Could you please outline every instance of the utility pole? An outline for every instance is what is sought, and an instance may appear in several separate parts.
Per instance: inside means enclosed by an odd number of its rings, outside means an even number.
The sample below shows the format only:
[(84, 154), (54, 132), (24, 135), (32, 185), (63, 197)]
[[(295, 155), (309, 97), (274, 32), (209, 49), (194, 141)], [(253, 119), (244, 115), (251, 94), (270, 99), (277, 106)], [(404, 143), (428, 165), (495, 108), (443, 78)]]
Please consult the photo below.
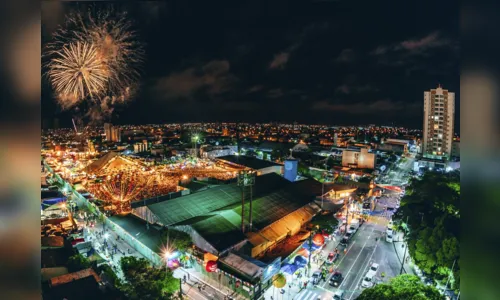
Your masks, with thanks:
[(323, 173), (322, 189), (321, 202), (322, 200), (321, 204), (321, 208), (323, 211), (324, 193), (324, 183), (326, 179), (326, 175), (325, 174), (327, 173)]
[(344, 234), (347, 233), (348, 218), (349, 216), (349, 206), (350, 202), (348, 198), (346, 205), (346, 217), (345, 230)]
[(244, 196), (245, 198), (244, 192), (245, 186), (241, 186), (242, 194), (242, 204), (241, 215), (242, 213), (241, 220), (241, 229), (244, 234), (245, 230), (245, 226), (244, 223), (245, 215), (244, 211), (245, 205)]
[(445, 291), (447, 290), (448, 284), (450, 280), (450, 278), (453, 274), (453, 272), (454, 266), (456, 262), (456, 258), (453, 263), (451, 271), (448, 277), (447, 283), (446, 283), (445, 287)]
[(253, 211), (252, 207), (253, 189), (252, 185), (250, 185), (250, 196), (249, 213), (249, 230), (251, 233), (252, 229), (252, 211)]
[(312, 246), (312, 237), (314, 233), (314, 230), (311, 230), (309, 238), (309, 248), (308, 265), (308, 277), (311, 276), (311, 264)]
[(403, 247), (405, 247), (405, 250), (402, 262), (401, 261), (401, 266), (400, 275), (401, 275), (404, 269), (404, 263), (405, 261), (408, 248), (407, 244), (406, 247), (403, 240)]

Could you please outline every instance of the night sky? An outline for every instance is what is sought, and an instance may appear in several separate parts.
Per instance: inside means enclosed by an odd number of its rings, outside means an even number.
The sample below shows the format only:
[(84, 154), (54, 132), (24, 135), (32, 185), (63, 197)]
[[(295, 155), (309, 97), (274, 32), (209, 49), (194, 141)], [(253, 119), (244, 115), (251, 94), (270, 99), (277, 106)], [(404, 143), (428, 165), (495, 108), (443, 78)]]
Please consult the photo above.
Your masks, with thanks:
[[(459, 8), (456, 1), (326, 1), (293, 1), (293, 6), (284, 1), (232, 1), (225, 5), (210, 5), (211, 1), (179, 1), (180, 6), (165, 2), (117, 3), (114, 8), (129, 12), (145, 45), (146, 55), (139, 93), (127, 106), (116, 109), (112, 122), (122, 124), (136, 124), (182, 122), (239, 121), (258, 122), (275, 121), (340, 125), (374, 124), (408, 126), (414, 128), (422, 128), (423, 92), (440, 84), (456, 94), (457, 133), (459, 128)], [(66, 12), (73, 9), (86, 9), (87, 1), (77, 4), (44, 3), (42, 7), (42, 41), (47, 41), (58, 23), (62, 21)], [(72, 112), (61, 112), (52, 98), (50, 85), (43, 81), (42, 102), (42, 118), (60, 118), (63, 125), (70, 119)]]

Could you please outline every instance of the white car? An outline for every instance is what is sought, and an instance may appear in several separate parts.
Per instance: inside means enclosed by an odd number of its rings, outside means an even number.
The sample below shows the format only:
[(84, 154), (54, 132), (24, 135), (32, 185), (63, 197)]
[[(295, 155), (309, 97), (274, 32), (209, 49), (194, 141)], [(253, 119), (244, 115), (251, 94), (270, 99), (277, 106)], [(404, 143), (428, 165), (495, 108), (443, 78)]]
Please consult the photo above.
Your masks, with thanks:
[(343, 300), (344, 292), (343, 290), (337, 290), (333, 296), (333, 300)]
[(374, 284), (374, 275), (369, 276), (369, 274), (367, 274), (363, 280), (361, 285), (363, 289), (364, 288), (369, 288), (373, 286)]
[(377, 272), (379, 268), (379, 264), (375, 263), (372, 263), (366, 275), (367, 276), (372, 276), (376, 275)]
[(392, 243), (393, 241), (393, 237), (391, 233), (391, 235), (387, 234), (386, 237), (386, 242)]
[(391, 236), (393, 235), (393, 231), (392, 227), (388, 227), (386, 231), (387, 236), (388, 235), (392, 235)]

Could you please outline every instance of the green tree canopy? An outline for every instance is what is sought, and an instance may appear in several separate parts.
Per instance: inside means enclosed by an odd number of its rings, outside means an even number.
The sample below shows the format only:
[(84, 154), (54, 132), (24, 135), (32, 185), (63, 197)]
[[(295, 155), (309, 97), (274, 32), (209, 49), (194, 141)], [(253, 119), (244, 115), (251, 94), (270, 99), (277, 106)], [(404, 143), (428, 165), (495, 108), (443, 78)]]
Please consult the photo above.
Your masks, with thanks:
[(120, 262), (125, 278), (125, 282), (119, 286), (120, 290), (124, 292), (129, 299), (172, 299), (174, 294), (180, 289), (179, 280), (173, 277), (173, 272), (167, 268), (153, 268), (145, 258), (137, 258), (132, 256), (122, 257)]
[[(417, 265), (434, 279), (442, 283), (446, 283), (450, 277), (451, 287), (458, 288), (460, 277), (460, 247), (459, 243), (460, 231), (460, 188), (459, 177), (447, 174), (426, 173), (422, 179), (413, 179), (406, 190), (406, 194), (401, 201), (401, 206), (395, 217), (398, 221), (407, 223), (408, 232), (407, 236), (410, 254)], [(453, 276), (450, 275), (453, 266)]]
[(171, 229), (167, 229), (162, 233), (161, 246), (168, 246), (169, 249), (176, 250), (183, 252), (192, 246), (192, 240), (190, 235), (184, 232), (177, 230)]
[(416, 275), (403, 274), (392, 278), (388, 283), (378, 284), (373, 287), (364, 290), (358, 298), (355, 299), (359, 300), (440, 300), (444, 299), (437, 289), (431, 286), (424, 285)]
[(334, 214), (321, 214), (316, 216), (312, 219), (310, 223), (315, 226), (319, 226), (319, 230), (324, 230), (329, 234), (333, 233), (334, 229), (338, 224), (338, 220), (332, 215)]
[(91, 263), (89, 259), (80, 254), (77, 254), (72, 256), (68, 258), (67, 265), (68, 271), (73, 272), (79, 271), (85, 269), (90, 268), (92, 264)]

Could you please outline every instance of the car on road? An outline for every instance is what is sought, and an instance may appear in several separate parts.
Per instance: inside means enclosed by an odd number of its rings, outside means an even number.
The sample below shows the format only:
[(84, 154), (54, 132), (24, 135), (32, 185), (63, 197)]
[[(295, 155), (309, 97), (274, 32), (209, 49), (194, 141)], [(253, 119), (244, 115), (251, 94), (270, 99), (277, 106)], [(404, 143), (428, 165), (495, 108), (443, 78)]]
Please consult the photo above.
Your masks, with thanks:
[(393, 242), (393, 238), (392, 234), (387, 234), (386, 237), (386, 242), (392, 243)]
[(333, 264), (338, 258), (338, 253), (332, 252), (330, 252), (327, 258), (326, 263), (329, 264)]
[(337, 290), (333, 296), (333, 300), (343, 300), (344, 298), (344, 291), (342, 290)]
[(338, 287), (341, 283), (344, 278), (340, 272), (335, 272), (332, 276), (329, 281), (329, 285), (336, 287)]
[(388, 235), (392, 235), (393, 234), (393, 230), (392, 227), (388, 227), (386, 231), (387, 236)]
[(357, 227), (351, 225), (347, 230), (347, 233), (351, 235), (352, 235), (356, 232), (357, 228)]
[(350, 239), (352, 237), (353, 233), (348, 231), (344, 236), (345, 238)]
[(373, 286), (374, 284), (374, 275), (371, 275), (367, 274), (363, 280), (361, 286), (363, 288), (368, 288)]
[(372, 263), (370, 266), (370, 267), (367, 273), (367, 276), (376, 275), (377, 272), (379, 268), (379, 264), (375, 263)]
[(311, 283), (312, 281), (313, 285), (317, 285), (320, 282), (321, 278), (321, 272), (319, 271), (315, 271), (312, 276)]
[(348, 245), (349, 241), (349, 239), (344, 236), (341, 240), (340, 242), (340, 246), (341, 245), (346, 247)]

